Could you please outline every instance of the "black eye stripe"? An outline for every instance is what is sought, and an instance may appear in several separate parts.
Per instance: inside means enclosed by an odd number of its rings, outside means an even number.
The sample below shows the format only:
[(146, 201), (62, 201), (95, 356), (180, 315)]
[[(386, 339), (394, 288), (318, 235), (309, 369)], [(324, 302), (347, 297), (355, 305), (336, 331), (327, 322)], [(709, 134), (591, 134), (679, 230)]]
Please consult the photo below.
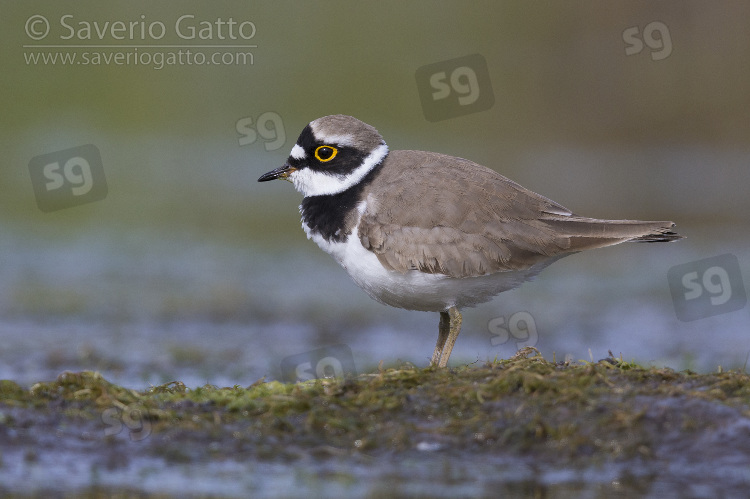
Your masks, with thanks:
[[(303, 130), (295, 143), (305, 151), (305, 157), (297, 159), (290, 156), (287, 160), (290, 165), (298, 169), (310, 168), (311, 170), (323, 171), (328, 174), (345, 175), (361, 165), (368, 153), (353, 147), (336, 144), (327, 144), (323, 143), (315, 137), (309, 124)], [(335, 157), (328, 161), (322, 161), (314, 156), (317, 148), (326, 146), (337, 150)]]

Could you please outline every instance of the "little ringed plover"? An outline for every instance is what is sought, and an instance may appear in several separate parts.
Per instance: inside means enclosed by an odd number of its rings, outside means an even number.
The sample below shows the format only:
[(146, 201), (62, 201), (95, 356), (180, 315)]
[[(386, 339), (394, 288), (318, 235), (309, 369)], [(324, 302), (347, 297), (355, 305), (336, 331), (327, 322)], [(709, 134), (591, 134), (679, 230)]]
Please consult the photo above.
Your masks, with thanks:
[(404, 150), (390, 151), (377, 129), (350, 116), (332, 115), (314, 120), (304, 128), (284, 165), (260, 176), (260, 182), (281, 178), (290, 181), (304, 197), (300, 209), (303, 231), (322, 249), (332, 255), (358, 285), (376, 301), (402, 309), (440, 312), (439, 335), (430, 364), (445, 368), (461, 327), (461, 308), (478, 305), (529, 280), (557, 259), (580, 251), (627, 242), (668, 242), (683, 238), (671, 230), (675, 223), (664, 221), (607, 220), (582, 217), (551, 200), (533, 192), (490, 169), (461, 158), (431, 152)]

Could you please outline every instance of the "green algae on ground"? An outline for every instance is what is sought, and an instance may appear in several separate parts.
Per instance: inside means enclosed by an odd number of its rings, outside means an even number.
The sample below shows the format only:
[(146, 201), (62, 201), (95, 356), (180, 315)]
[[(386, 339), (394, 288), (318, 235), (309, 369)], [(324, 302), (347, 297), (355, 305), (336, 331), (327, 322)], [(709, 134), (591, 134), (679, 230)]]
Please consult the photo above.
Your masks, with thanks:
[[(11, 381), (0, 381), (0, 428), (14, 425), (20, 408), (26, 411), (27, 425), (87, 424), (89, 438), (107, 441), (124, 430), (132, 440), (149, 440), (148, 453), (173, 461), (186, 462), (196, 459), (247, 456), (274, 459), (294, 459), (305, 455), (328, 456), (350, 455), (375, 456), (384, 453), (424, 450), (530, 456), (537, 462), (587, 465), (610, 460), (647, 459), (677, 450), (679, 439), (691, 439), (720, 427), (733, 418), (750, 418), (750, 376), (743, 372), (691, 373), (662, 368), (646, 368), (614, 358), (588, 363), (555, 363), (544, 360), (535, 349), (525, 349), (511, 359), (447, 369), (400, 367), (348, 379), (327, 379), (292, 384), (259, 381), (248, 387), (217, 387), (209, 385), (191, 389), (176, 381), (140, 392), (114, 385), (95, 372), (63, 373), (53, 382), (37, 383), (27, 391)], [(55, 413), (54, 423), (45, 423), (44, 415)]]

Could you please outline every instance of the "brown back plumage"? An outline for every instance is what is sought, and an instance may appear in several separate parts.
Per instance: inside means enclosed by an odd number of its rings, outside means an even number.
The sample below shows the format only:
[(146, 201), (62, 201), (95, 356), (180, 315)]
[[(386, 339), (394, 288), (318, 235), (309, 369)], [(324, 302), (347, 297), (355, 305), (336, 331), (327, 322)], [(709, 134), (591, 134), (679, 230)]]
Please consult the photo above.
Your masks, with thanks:
[(419, 151), (392, 151), (385, 160), (375, 185), (368, 186), (366, 193), (367, 207), (360, 221), (359, 236), (364, 247), (374, 252), (385, 267), (402, 272), (412, 270), (458, 277), (480, 276), (502, 271), (526, 269), (544, 260), (587, 249), (607, 246), (626, 241), (658, 242), (675, 240), (683, 237), (669, 230), (675, 225), (668, 221), (599, 220), (577, 216), (562, 206), (519, 185), (494, 171), (470, 161), (435, 153)]

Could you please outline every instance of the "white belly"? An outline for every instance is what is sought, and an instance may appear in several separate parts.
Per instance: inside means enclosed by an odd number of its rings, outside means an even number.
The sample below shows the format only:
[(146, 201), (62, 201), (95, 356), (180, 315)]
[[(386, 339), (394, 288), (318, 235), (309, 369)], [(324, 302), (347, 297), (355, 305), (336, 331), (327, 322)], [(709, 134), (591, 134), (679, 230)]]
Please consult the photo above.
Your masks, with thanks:
[[(526, 270), (501, 272), (480, 277), (453, 278), (442, 274), (430, 274), (415, 270), (402, 273), (384, 268), (374, 253), (364, 248), (357, 236), (358, 223), (345, 242), (329, 242), (318, 234), (312, 234), (307, 226), (303, 223), (303, 228), (307, 234), (319, 247), (334, 257), (339, 264), (346, 270), (355, 283), (376, 300), (387, 305), (410, 310), (429, 311), (443, 311), (453, 306), (460, 308), (471, 307), (490, 300), (499, 293), (512, 289), (531, 279), (555, 259), (540, 263)], [(360, 214), (364, 211), (361, 205)]]

